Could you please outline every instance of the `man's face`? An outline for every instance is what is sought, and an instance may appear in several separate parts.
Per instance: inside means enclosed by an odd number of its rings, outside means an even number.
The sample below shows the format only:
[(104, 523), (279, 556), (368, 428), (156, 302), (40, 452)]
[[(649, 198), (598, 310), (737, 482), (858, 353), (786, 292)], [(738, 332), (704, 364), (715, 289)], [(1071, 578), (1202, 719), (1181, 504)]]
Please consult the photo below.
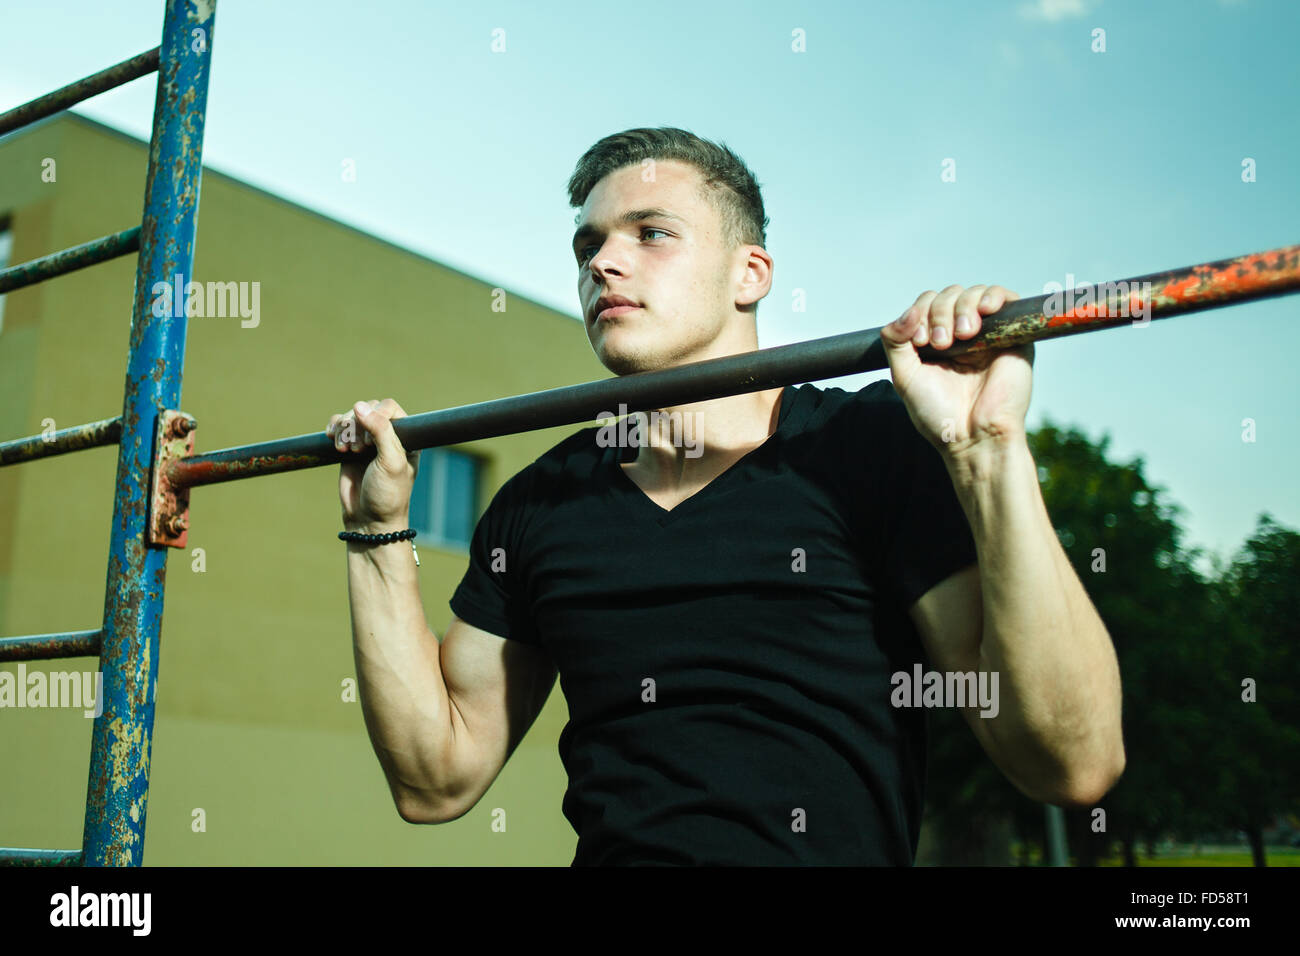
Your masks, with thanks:
[[(692, 165), (665, 159), (645, 168), (652, 181), (643, 181), (643, 166), (628, 166), (602, 178), (591, 191), (581, 211), (573, 249), (579, 272), (578, 293), (589, 340), (599, 360), (616, 375), (656, 369), (711, 356), (707, 350), (736, 312), (734, 281), (743, 273), (744, 251), (724, 249), (721, 221), (717, 209), (700, 194), (701, 175)], [(599, 317), (598, 299), (620, 295), (636, 304)]]

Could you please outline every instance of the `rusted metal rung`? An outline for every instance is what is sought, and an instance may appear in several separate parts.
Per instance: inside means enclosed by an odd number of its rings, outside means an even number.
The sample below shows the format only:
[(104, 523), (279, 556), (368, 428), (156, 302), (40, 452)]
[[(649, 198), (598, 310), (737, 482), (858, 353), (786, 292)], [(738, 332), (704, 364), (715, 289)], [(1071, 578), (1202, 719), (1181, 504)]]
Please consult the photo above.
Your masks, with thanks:
[(103, 629), (87, 631), (54, 633), (0, 638), (0, 662), (35, 660), (45, 660), (99, 655)]
[(79, 867), (84, 865), (84, 850), (60, 850), (25, 848), (7, 848), (0, 848), (0, 866), (50, 866)]
[(121, 416), (93, 422), (56, 431), (48, 435), (37, 435), (0, 443), (0, 466), (29, 461), (44, 457), (118, 443), (121, 432)]
[(156, 47), (8, 111), (0, 115), (0, 136), (44, 117), (68, 108), (91, 97), (158, 70), (160, 59), (160, 47)]
[(58, 276), (138, 251), (140, 242), (141, 226), (134, 226), (122, 231), (0, 270), (0, 293), (7, 293)]

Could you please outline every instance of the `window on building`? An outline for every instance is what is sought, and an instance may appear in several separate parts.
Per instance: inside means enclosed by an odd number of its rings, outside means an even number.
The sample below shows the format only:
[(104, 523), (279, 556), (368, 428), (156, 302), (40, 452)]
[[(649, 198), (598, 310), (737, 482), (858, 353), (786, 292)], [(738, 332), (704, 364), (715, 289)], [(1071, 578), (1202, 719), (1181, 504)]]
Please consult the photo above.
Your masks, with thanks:
[[(12, 234), (9, 219), (4, 216), (0, 216), (0, 270), (6, 268), (10, 263), (12, 248)], [(5, 296), (0, 294), (0, 332), (3, 332), (3, 323), (5, 300)]]
[(411, 526), (417, 530), (417, 542), (440, 548), (467, 551), (478, 516), (479, 490), (482, 463), (476, 456), (448, 449), (436, 448), (421, 450), (416, 482), (412, 490), (410, 509)]

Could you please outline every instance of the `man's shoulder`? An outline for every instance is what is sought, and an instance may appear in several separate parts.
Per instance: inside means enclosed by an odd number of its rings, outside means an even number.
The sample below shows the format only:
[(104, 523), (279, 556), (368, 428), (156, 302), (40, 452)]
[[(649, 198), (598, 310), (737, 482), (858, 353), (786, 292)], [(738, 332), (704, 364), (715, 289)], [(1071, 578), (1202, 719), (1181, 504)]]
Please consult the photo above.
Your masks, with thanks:
[(851, 403), (863, 404), (887, 401), (901, 401), (890, 379), (883, 378), (871, 382), (857, 389), (849, 390), (836, 386), (823, 387), (811, 384), (798, 386), (797, 391), (809, 394), (817, 403), (828, 403), (835, 406)]
[(538, 482), (553, 481), (565, 475), (573, 477), (580, 473), (590, 473), (598, 463), (600, 450), (596, 438), (600, 427), (593, 426), (574, 432), (557, 442), (505, 481), (502, 486), (502, 492), (521, 494), (526, 497), (535, 494)]
[(587, 471), (593, 468), (601, 457), (601, 449), (598, 439), (602, 426), (591, 426), (579, 430), (563, 438), (536, 458), (528, 467), (537, 472), (549, 475), (567, 471), (582, 470)]
[(900, 414), (906, 417), (906, 409), (891, 380), (886, 378), (873, 381), (855, 390), (847, 390), (837, 386), (820, 387), (810, 384), (801, 385), (796, 390), (796, 401), (807, 405), (808, 413), (805, 418), (807, 428), (819, 429), (851, 426), (857, 428), (872, 424), (881, 425), (900, 421)]

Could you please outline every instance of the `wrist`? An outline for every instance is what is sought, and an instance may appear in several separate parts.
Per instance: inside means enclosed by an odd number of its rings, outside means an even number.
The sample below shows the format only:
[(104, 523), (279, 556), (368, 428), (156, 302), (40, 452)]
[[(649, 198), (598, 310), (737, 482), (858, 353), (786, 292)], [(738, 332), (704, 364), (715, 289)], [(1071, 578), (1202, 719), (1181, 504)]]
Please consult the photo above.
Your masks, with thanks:
[(405, 530), (410, 527), (408, 515), (402, 515), (394, 519), (382, 520), (343, 519), (343, 530), (350, 532), (357, 532), (365, 534), (383, 534)]
[[(417, 532), (408, 526), (408, 521), (404, 519), (398, 522), (388, 522), (345, 521), (345, 525), (349, 524), (354, 526), (338, 533), (338, 537), (346, 541), (350, 554), (359, 553), (364, 555), (377, 566), (386, 562), (388, 558), (380, 558), (375, 553), (379, 551), (387, 551), (384, 545), (405, 542), (409, 545), (417, 568), (420, 563), (414, 540)], [(368, 540), (355, 540), (359, 536)]]
[(1003, 433), (986, 438), (958, 449), (951, 449), (942, 455), (950, 477), (958, 489), (985, 484), (1023, 468), (1027, 460), (1032, 467), (1032, 455), (1029, 449), (1027, 436), (1022, 433)]

